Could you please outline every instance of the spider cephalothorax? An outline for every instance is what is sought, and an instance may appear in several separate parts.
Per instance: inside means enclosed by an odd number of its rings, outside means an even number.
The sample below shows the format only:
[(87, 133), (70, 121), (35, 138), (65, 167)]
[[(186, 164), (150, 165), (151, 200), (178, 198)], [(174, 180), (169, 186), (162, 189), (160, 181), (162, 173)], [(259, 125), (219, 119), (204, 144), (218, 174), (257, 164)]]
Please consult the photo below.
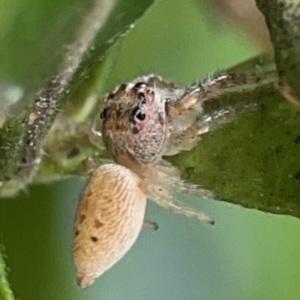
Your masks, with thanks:
[(114, 92), (110, 93), (104, 100), (100, 117), (102, 120), (102, 135), (104, 143), (108, 151), (110, 151), (114, 158), (118, 163), (118, 158), (125, 155), (138, 162), (144, 164), (153, 163), (157, 158), (161, 156), (167, 137), (168, 118), (166, 107), (168, 99), (160, 97), (160, 95), (156, 93), (154, 88), (145, 82), (140, 81), (136, 83), (123, 84), (117, 88)]

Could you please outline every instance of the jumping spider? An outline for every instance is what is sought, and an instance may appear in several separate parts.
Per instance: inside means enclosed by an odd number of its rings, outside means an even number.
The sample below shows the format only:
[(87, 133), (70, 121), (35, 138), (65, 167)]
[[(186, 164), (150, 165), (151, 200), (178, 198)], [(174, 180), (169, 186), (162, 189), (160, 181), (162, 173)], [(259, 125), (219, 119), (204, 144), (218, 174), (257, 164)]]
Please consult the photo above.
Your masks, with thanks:
[[(221, 96), (236, 89), (240, 92), (266, 82), (257, 76), (220, 72), (189, 88), (182, 88), (158, 76), (152, 75), (140, 77), (127, 84), (120, 85), (102, 101), (101, 111), (92, 129), (90, 141), (101, 148), (106, 148), (113, 158), (113, 163), (101, 165), (96, 164), (88, 183), (82, 194), (76, 218), (74, 237), (74, 258), (77, 271), (77, 282), (82, 288), (92, 284), (94, 280), (118, 262), (132, 246), (137, 238), (143, 225), (147, 198), (172, 211), (213, 224), (213, 219), (201, 212), (186, 206), (174, 199), (173, 195), (179, 191), (214, 199), (218, 197), (215, 193), (184, 182), (180, 177), (179, 171), (169, 163), (165, 161), (163, 157), (177, 154), (181, 151), (188, 151), (196, 145), (201, 135), (230, 120), (237, 113), (241, 113), (254, 109), (254, 104), (246, 106), (242, 103), (226, 103)], [(0, 196), (9, 196), (22, 189), (31, 182), (40, 166), (44, 154), (44, 147), (49, 134), (49, 129), (63, 104), (62, 99), (66, 98), (73, 80), (80, 72), (80, 67), (88, 51), (114, 5), (114, 1), (107, 1), (103, 7), (103, 1), (96, 1), (90, 12), (85, 15), (74, 42), (70, 45), (61, 66), (56, 74), (38, 95), (30, 109), (30, 113), (22, 115), (20, 120), (8, 120), (1, 129), (4, 134), (0, 136), (2, 161), (0, 179)], [(16, 134), (6, 135), (7, 131)], [(88, 134), (82, 126), (84, 135)], [(60, 131), (67, 129), (61, 126)], [(148, 226), (154, 224), (146, 222)]]
[(185, 192), (216, 200), (218, 196), (214, 193), (186, 183), (180, 179), (179, 171), (163, 159), (164, 156), (174, 155), (184, 150), (191, 150), (198, 142), (201, 135), (231, 119), (234, 114), (251, 110), (256, 105), (244, 106), (223, 103), (218, 97), (237, 88), (241, 91), (263, 82), (258, 76), (221, 72), (189, 88), (181, 88), (159, 76), (151, 75), (140, 77), (127, 84), (122, 84), (106, 96), (102, 102), (99, 115), (94, 124), (92, 131), (91, 141), (99, 147), (104, 147), (111, 153), (114, 163), (106, 164), (97, 167), (81, 197), (75, 226), (74, 249), (74, 258), (77, 271), (77, 282), (79, 286), (86, 287), (121, 259), (136, 241), (143, 224), (147, 197), (162, 206), (175, 212), (191, 217), (195, 217), (204, 222), (214, 225), (214, 220), (205, 214), (182, 204), (172, 198), (175, 192)]

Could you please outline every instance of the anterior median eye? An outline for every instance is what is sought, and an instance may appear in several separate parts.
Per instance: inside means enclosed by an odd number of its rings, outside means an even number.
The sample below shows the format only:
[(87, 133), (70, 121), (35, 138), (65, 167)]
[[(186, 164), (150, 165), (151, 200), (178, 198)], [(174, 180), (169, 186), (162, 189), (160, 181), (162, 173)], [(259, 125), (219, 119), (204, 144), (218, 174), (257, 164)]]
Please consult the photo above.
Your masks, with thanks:
[(134, 108), (130, 116), (129, 117), (129, 121), (135, 124), (136, 122), (143, 121), (146, 117), (146, 115), (140, 107), (135, 107), (137, 108)]
[(143, 121), (145, 119), (146, 115), (145, 113), (144, 113), (140, 110), (136, 113), (135, 118), (141, 121)]

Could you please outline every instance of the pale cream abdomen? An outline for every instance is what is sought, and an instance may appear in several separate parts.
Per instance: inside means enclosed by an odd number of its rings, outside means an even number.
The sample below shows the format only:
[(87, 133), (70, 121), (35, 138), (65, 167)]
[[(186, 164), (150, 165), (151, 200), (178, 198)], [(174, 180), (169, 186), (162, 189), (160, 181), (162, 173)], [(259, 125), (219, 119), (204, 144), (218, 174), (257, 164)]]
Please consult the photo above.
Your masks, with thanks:
[(77, 270), (77, 284), (82, 287), (90, 286), (97, 277), (101, 275), (119, 261), (133, 245), (139, 234), (143, 224), (146, 205), (146, 196), (140, 187), (140, 179), (132, 172), (128, 169), (118, 164), (108, 164), (100, 167), (94, 172), (88, 184), (81, 197), (76, 219), (74, 243), (74, 259)]

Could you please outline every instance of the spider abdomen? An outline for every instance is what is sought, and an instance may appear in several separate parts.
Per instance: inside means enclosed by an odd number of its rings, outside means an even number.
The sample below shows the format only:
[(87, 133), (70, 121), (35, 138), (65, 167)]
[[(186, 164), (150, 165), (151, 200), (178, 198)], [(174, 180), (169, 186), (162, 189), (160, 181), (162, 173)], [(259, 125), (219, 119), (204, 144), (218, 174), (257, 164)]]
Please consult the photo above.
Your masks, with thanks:
[(76, 218), (74, 244), (74, 258), (77, 271), (77, 284), (82, 287), (86, 287), (92, 284), (96, 278), (101, 275), (119, 261), (133, 245), (139, 234), (143, 223), (146, 205), (146, 196), (140, 185), (141, 181), (135, 174), (128, 169), (120, 165), (114, 164), (106, 164), (98, 168), (93, 174), (82, 196)]

